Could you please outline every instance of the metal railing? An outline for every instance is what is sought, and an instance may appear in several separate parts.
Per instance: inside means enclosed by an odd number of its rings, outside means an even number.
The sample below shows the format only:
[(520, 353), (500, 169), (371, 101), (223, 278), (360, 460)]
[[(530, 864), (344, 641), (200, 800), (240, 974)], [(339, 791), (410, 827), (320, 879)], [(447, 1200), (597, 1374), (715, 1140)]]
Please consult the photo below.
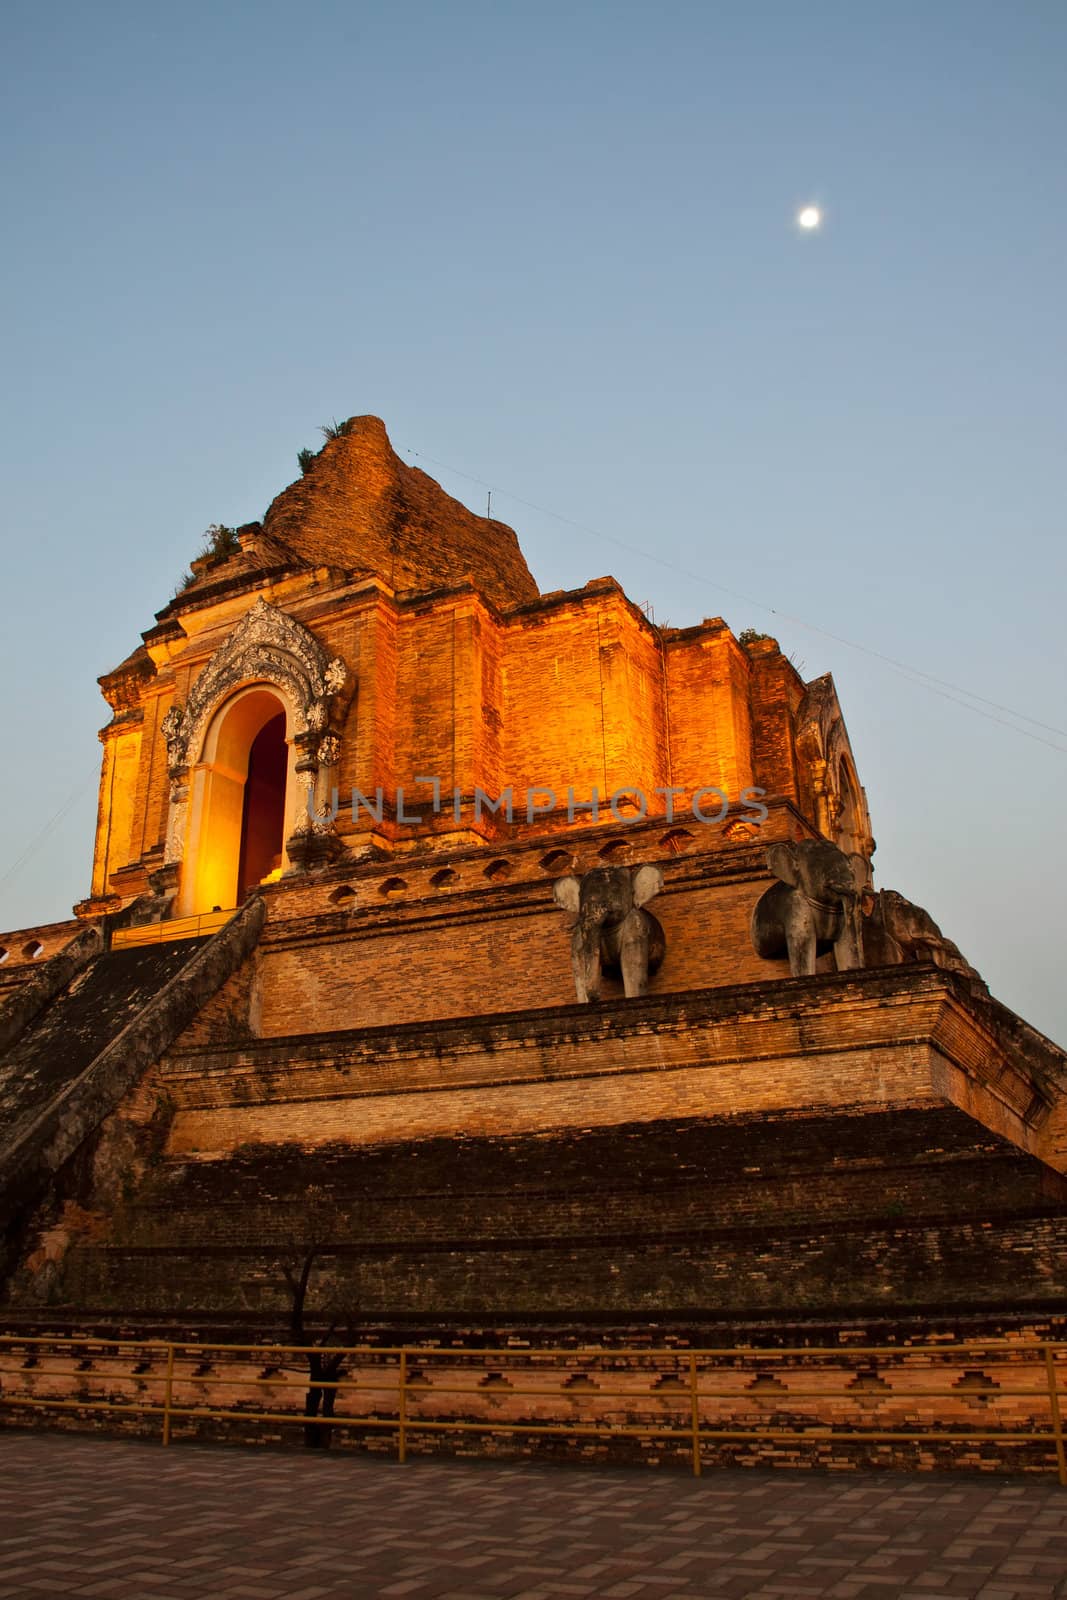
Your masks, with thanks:
[[(80, 1337), (0, 1335), (0, 1408), (102, 1413), (158, 1419), (164, 1446), (171, 1443), (177, 1423), (223, 1422), (392, 1433), (402, 1463), (415, 1436), (436, 1434), (656, 1441), (682, 1447), (699, 1476), (707, 1445), (792, 1445), (821, 1444), (934, 1447), (944, 1445), (996, 1447), (998, 1465), (1009, 1466), (1018, 1446), (1032, 1446), (1067, 1487), (1063, 1405), (1067, 1395), (1067, 1345), (998, 1339), (971, 1344), (765, 1348), (541, 1349), (527, 1346), (490, 1349), (406, 1346), (329, 1347), (255, 1343), (246, 1345)], [(271, 1392), (283, 1389), (346, 1396), (351, 1409), (326, 1415), (270, 1406)], [(308, 1357), (344, 1359), (336, 1378), (321, 1380), (308, 1376)], [(91, 1394), (92, 1384), (136, 1384), (142, 1393), (128, 1400)], [(246, 1391), (230, 1405), (196, 1403), (195, 1395), (205, 1388)], [(975, 1427), (959, 1423), (964, 1408), (975, 1413)], [(949, 1386), (943, 1373), (962, 1367), (966, 1370)], [(518, 1416), (500, 1416), (500, 1407), (516, 1402)], [(64, 1393), (41, 1392), (58, 1380)], [(238, 1365), (264, 1370), (236, 1375)], [(78, 1365), (52, 1365), (77, 1356)]]
[(111, 937), (111, 949), (119, 949), (189, 939), (218, 932), (235, 914), (232, 909), (183, 918), (170, 920), (114, 930)]

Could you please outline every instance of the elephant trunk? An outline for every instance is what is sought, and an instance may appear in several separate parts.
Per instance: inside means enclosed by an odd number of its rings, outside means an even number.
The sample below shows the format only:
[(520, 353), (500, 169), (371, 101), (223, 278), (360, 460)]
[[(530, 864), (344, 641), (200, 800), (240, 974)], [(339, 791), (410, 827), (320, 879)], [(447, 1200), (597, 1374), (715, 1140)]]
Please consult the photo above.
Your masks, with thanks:
[(853, 970), (863, 967), (862, 894), (853, 887), (847, 892), (842, 892), (840, 900), (840, 925), (834, 944), (835, 965), (838, 971)]
[(590, 914), (583, 910), (572, 932), (572, 967), (577, 997), (580, 1003), (586, 1003), (599, 998), (602, 970), (602, 943), (606, 915)]

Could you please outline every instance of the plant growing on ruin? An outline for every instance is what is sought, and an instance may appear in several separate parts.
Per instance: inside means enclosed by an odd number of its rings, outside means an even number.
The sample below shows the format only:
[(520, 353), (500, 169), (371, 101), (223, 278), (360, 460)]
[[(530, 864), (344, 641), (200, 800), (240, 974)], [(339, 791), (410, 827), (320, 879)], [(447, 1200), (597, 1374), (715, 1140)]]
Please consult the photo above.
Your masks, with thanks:
[(205, 531), (203, 544), (200, 553), (201, 558), (220, 560), (239, 551), (240, 543), (236, 528), (221, 524), (212, 524)]
[[(209, 526), (205, 531), (197, 559), (213, 562), (221, 561), (240, 551), (240, 539), (236, 528), (218, 523)], [(172, 598), (177, 600), (195, 581), (195, 573), (187, 570), (180, 579), (173, 592)]]
[(330, 423), (321, 426), (320, 430), (327, 441), (339, 438), (343, 436), (347, 430), (348, 426), (348, 420), (340, 422), (333, 418)]
[(297, 455), (298, 464), (303, 475), (308, 473), (317, 454), (309, 448), (302, 448)]

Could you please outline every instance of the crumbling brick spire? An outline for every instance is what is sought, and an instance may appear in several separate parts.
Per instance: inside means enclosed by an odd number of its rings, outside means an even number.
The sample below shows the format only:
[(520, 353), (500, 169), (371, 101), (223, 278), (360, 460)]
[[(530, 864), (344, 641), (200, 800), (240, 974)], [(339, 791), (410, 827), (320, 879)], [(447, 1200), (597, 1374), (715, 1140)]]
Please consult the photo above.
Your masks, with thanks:
[(396, 590), (427, 590), (469, 582), (499, 607), (536, 600), (539, 592), (510, 526), (472, 513), (423, 471), (407, 465), (393, 450), (383, 422), (375, 416), (351, 417), (313, 460), (306, 474), (275, 498), (264, 519), (264, 532), (272, 541), (310, 564), (381, 576)]

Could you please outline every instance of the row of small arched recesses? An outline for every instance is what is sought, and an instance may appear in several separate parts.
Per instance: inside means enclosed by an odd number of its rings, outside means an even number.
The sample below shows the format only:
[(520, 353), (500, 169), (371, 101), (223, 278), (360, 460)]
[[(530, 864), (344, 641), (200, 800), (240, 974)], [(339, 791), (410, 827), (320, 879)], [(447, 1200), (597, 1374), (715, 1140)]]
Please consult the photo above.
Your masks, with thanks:
[[(44, 946), (39, 940), (31, 939), (22, 947), (21, 954), (23, 958), (31, 960), (44, 956)], [(0, 946), (0, 965), (9, 959), (11, 951), (5, 947)]]
[[(565, 875), (576, 870), (577, 858), (572, 852), (564, 849), (552, 849), (539, 859), (538, 864), (542, 871), (553, 877)], [(598, 859), (607, 864), (625, 864), (633, 858), (635, 851), (634, 843), (626, 837), (614, 837), (607, 840), (597, 853)], [(516, 863), (511, 859), (499, 857), (490, 860), (481, 870), (481, 877), (491, 882), (502, 882), (516, 874)], [(677, 854), (684, 852), (694, 837), (689, 829), (675, 827), (658, 840), (659, 847)], [(443, 867), (431, 874), (429, 882), (433, 890), (442, 891), (450, 889), (461, 881), (461, 873), (451, 868)], [(390, 876), (381, 882), (376, 892), (383, 899), (401, 898), (408, 890), (409, 885), (402, 876)], [(349, 884), (338, 886), (330, 895), (331, 902), (342, 909), (350, 908), (356, 898), (356, 890)]]
[[(845, 1394), (854, 1393), (867, 1400), (893, 1394), (893, 1388), (871, 1367), (856, 1373), (844, 1389)], [(777, 1373), (765, 1370), (753, 1375), (741, 1391), (762, 1400), (789, 1394), (789, 1383)], [(984, 1374), (968, 1372), (952, 1386), (954, 1390), (977, 1397), (980, 1402), (988, 1400), (990, 1391), (1000, 1387)], [(670, 1394), (690, 1392), (690, 1383), (679, 1373), (660, 1373), (650, 1385), (653, 1393)], [(598, 1392), (602, 1386), (595, 1377), (585, 1373), (572, 1373), (560, 1382), (563, 1392)], [(513, 1389), (513, 1382), (504, 1372), (497, 1370), (486, 1373), (477, 1384), (478, 1389), (503, 1391)], [(417, 1368), (408, 1377), (408, 1389), (433, 1387), (433, 1378)], [(267, 1367), (259, 1377), (271, 1377), (277, 1369)]]

